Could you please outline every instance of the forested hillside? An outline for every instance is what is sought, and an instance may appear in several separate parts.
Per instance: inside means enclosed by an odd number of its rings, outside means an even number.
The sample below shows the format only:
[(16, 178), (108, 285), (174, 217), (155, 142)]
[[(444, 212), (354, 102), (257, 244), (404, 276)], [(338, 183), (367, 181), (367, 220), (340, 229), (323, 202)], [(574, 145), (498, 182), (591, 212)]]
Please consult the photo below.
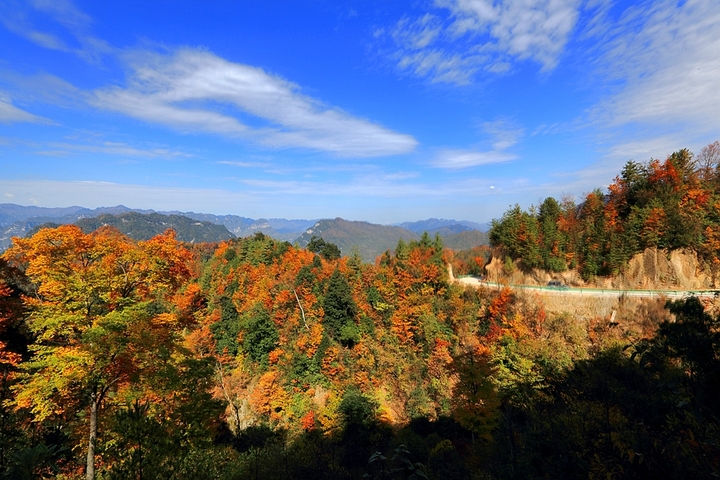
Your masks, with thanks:
[(716, 275), (720, 265), (720, 141), (704, 147), (698, 156), (685, 149), (673, 153), (665, 161), (653, 160), (643, 164), (629, 161), (605, 192), (598, 189), (588, 194), (579, 205), (567, 197), (559, 201), (552, 197), (545, 199), (539, 207), (524, 211), (517, 205), (505, 213), (500, 220), (493, 221), (489, 236), (492, 245), (500, 248), (510, 260), (519, 260), (523, 269), (540, 268), (555, 272), (577, 268), (585, 280), (595, 276), (614, 275), (621, 271), (632, 256), (648, 248), (673, 250), (683, 248), (695, 250)]
[(351, 221), (338, 218), (320, 220), (295, 240), (302, 247), (307, 246), (313, 237), (320, 237), (338, 246), (343, 255), (350, 255), (354, 247), (366, 262), (371, 262), (386, 250), (392, 249), (399, 239), (406, 241), (417, 240), (420, 235), (400, 227), (375, 224), (365, 222)]
[(720, 378), (718, 323), (695, 298), (670, 305), (672, 313), (652, 304), (619, 315), (624, 323), (611, 327), (604, 318), (582, 323), (565, 314), (549, 318), (538, 299), (515, 295), (510, 289), (467, 289), (448, 281), (446, 262), (484, 263), (482, 249), (455, 255), (426, 234), (380, 255), (375, 263), (363, 263), (357, 255), (343, 258), (325, 257), (260, 234), (215, 244), (189, 245), (178, 241), (171, 230), (145, 241), (134, 241), (109, 226), (87, 234), (75, 226), (60, 226), (16, 241), (0, 260), (0, 471), (4, 478), (192, 479), (509, 478), (699, 478), (720, 474), (720, 413), (716, 399)]
[[(488, 244), (487, 235), (464, 224), (472, 222), (459, 223), (454, 221), (432, 219), (425, 221), (402, 224), (416, 229), (412, 230), (401, 226), (390, 226), (354, 221), (349, 221), (339, 218), (331, 220), (320, 220), (294, 241), (301, 247), (305, 247), (309, 245), (313, 237), (318, 237), (339, 247), (341, 254), (348, 256), (356, 251), (364, 261), (373, 263), (376, 258), (387, 250), (392, 250), (401, 238), (405, 242), (420, 239), (422, 234), (426, 233), (432, 237), (439, 235), (445, 245), (451, 248), (460, 250)], [(435, 227), (431, 229), (418, 230), (421, 226)]]

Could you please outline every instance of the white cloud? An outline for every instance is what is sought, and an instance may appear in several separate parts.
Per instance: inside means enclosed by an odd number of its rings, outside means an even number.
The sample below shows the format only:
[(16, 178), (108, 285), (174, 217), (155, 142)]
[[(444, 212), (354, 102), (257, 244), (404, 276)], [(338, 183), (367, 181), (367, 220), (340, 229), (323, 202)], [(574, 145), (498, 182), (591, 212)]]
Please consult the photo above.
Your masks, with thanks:
[(524, 133), (524, 129), (516, 125), (512, 121), (505, 119), (501, 119), (489, 122), (483, 122), (481, 126), (483, 131), (488, 134), (493, 138), (492, 148), (496, 151), (504, 150), (513, 146), (517, 143)]
[[(407, 153), (415, 148), (417, 141), (411, 136), (394, 132), (367, 120), (355, 117), (300, 93), (297, 85), (252, 66), (229, 62), (203, 50), (183, 49), (167, 56), (147, 53), (136, 54), (129, 58), (132, 71), (127, 88), (111, 87), (94, 91), (91, 103), (96, 106), (116, 111), (148, 122), (164, 124), (188, 132), (200, 130), (227, 136), (242, 136), (272, 147), (300, 147), (329, 152), (342, 156), (366, 157)], [(267, 123), (258, 129), (242, 122), (238, 117), (248, 114)], [(237, 108), (234, 112), (226, 108), (214, 110), (218, 103)]]
[(4, 123), (6, 124), (23, 122), (40, 123), (49, 123), (49, 121), (41, 117), (32, 114), (14, 106), (11, 102), (10, 99), (0, 94), (0, 123)]
[(684, 141), (677, 135), (669, 135), (667, 136), (657, 136), (616, 144), (611, 147), (606, 155), (606, 159), (611, 162), (614, 160), (620, 168), (615, 168), (615, 174), (619, 173), (621, 168), (627, 161), (632, 160), (640, 163), (649, 161), (652, 158), (664, 159), (673, 152), (678, 150), (684, 146), (681, 142)]
[[(67, 0), (35, 0), (25, 3), (0, 5), (0, 15), (2, 19), (2, 24), (10, 31), (44, 48), (75, 54), (87, 61), (93, 63), (98, 63), (103, 55), (110, 53), (112, 49), (106, 42), (89, 33), (92, 19)], [(35, 28), (37, 21), (33, 21), (38, 13), (48, 16), (57, 23), (63, 26), (69, 35), (64, 38), (57, 32), (53, 33)]]
[(36, 10), (44, 12), (54, 17), (61, 24), (68, 28), (77, 29), (83, 29), (88, 27), (92, 22), (91, 17), (79, 10), (70, 2), (66, 0), (33, 0), (30, 2)]
[[(13, 71), (0, 69), (0, 82), (6, 85), (7, 90), (11, 90), (13, 99), (26, 104), (31, 103), (36, 104), (47, 103), (66, 108), (77, 108), (85, 105), (81, 91), (66, 81), (50, 74), (24, 75)], [(0, 92), (0, 101), (3, 96)]]
[(720, 127), (720, 94), (717, 87), (720, 73), (720, 12), (715, 1), (689, 0), (681, 4), (668, 0), (648, 3), (628, 9), (614, 29), (608, 31), (604, 39), (608, 47), (600, 60), (600, 71), (616, 82), (621, 81), (621, 89), (601, 102), (593, 112), (596, 118), (611, 127), (625, 125), (632, 123), (656, 128), (662, 126), (675, 131), (683, 125), (691, 136), (700, 133), (717, 132)]
[(380, 178), (384, 180), (392, 181), (399, 180), (407, 180), (419, 177), (420, 174), (418, 172), (406, 171), (401, 171), (399, 172), (383, 174)]
[(505, 0), (500, 2), (489, 0), (436, 0), (437, 5), (449, 9), (455, 19), (450, 29), (458, 35), (473, 33), (484, 35), (483, 43), (492, 45), (500, 51), (521, 59), (530, 58), (542, 64), (545, 69), (554, 68), (571, 32), (577, 21), (580, 2), (576, 0)]
[(508, 119), (499, 119), (491, 122), (484, 122), (479, 126), (491, 139), (491, 149), (486, 151), (471, 149), (441, 149), (431, 163), (434, 167), (446, 169), (461, 169), (484, 165), (508, 162), (516, 159), (518, 156), (504, 151), (518, 143), (525, 130), (521, 128)]
[[(580, 0), (505, 0), (501, 1), (479, 0), (436, 0), (434, 5), (443, 11), (442, 17), (428, 13), (414, 20), (405, 17), (401, 19), (390, 33), (397, 47), (392, 55), (399, 69), (436, 82), (463, 84), (470, 83), (480, 71), (499, 74), (509, 71), (516, 60), (532, 60), (541, 64), (544, 71), (555, 68), (578, 19)], [(378, 29), (375, 34), (376, 38), (383, 36), (384, 30)]]
[(460, 169), (490, 164), (501, 163), (510, 161), (516, 158), (516, 156), (499, 151), (487, 151), (487, 152), (468, 150), (446, 149), (441, 151), (432, 162), (433, 166), (446, 169)]
[(444, 182), (408, 181), (417, 177), (415, 175), (403, 176), (390, 175), (385, 175), (358, 177), (349, 182), (321, 181), (245, 179), (241, 183), (257, 189), (264, 195), (280, 196), (285, 198), (296, 196), (307, 198), (319, 198), (338, 197), (346, 204), (348, 197), (367, 200), (380, 198), (389, 199), (396, 199), (403, 198), (411, 200), (416, 200), (422, 198), (440, 198), (460, 196), (483, 196), (493, 193), (489, 188), (490, 180), (481, 178), (469, 178)]
[(484, 56), (453, 53), (440, 49), (425, 49), (417, 51), (402, 52), (398, 57), (397, 67), (401, 70), (411, 70), (416, 76), (428, 78), (434, 83), (451, 83), (460, 85), (469, 84), (482, 65), (488, 61), (488, 57)]
[(426, 14), (413, 22), (407, 17), (400, 20), (396, 28), (393, 32), (393, 36), (397, 42), (408, 45), (411, 48), (419, 49), (424, 48), (434, 42), (442, 30), (442, 23), (438, 18), (430, 14)]

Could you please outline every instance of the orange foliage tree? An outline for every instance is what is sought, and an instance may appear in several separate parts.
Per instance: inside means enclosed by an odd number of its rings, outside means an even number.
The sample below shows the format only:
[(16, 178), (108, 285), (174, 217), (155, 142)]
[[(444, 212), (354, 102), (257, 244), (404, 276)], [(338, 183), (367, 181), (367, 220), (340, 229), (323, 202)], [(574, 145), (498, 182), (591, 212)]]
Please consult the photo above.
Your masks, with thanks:
[(37, 340), (31, 345), (32, 359), (23, 365), (23, 371), (16, 388), (16, 406), (30, 410), (37, 421), (54, 418), (71, 419), (78, 411), (87, 410), (87, 453), (86, 476), (90, 480), (95, 478), (95, 454), (101, 405), (107, 401), (109, 393), (131, 391), (141, 380), (161, 371), (176, 347), (177, 335), (183, 325), (169, 307), (169, 300), (193, 273), (193, 255), (177, 242), (173, 232), (169, 231), (146, 242), (136, 243), (111, 228), (103, 228), (92, 234), (84, 234), (78, 227), (69, 225), (51, 229), (42, 229), (32, 237), (25, 239), (14, 238), (14, 246), (3, 255), (9, 263), (22, 266), (35, 287), (35, 293), (24, 300), (29, 309), (28, 325)]

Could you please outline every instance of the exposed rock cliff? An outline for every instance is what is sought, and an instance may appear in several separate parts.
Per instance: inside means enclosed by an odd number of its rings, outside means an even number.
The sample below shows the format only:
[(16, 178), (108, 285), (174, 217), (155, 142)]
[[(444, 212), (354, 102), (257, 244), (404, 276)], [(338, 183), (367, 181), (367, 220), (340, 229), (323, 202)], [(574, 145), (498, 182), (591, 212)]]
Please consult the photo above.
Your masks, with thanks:
[(600, 285), (615, 288), (651, 289), (662, 289), (666, 288), (687, 290), (698, 289), (708, 289), (717, 287), (717, 283), (709, 267), (699, 260), (695, 252), (688, 250), (675, 250), (671, 252), (654, 249), (648, 249), (632, 258), (624, 272), (616, 277), (601, 280)]

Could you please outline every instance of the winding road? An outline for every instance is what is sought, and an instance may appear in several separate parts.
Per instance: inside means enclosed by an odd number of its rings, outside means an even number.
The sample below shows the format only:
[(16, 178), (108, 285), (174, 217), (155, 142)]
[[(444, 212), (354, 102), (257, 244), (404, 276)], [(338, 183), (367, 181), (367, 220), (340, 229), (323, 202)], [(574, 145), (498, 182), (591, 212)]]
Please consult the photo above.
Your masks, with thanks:
[[(556, 295), (562, 295), (608, 297), (616, 297), (623, 295), (630, 297), (647, 297), (684, 298), (689, 296), (706, 297), (714, 297), (720, 295), (720, 291), (716, 290), (623, 290), (591, 288), (571, 288), (562, 290), (557, 288), (543, 286), (521, 285), (512, 285), (507, 285), (514, 290), (535, 291), (543, 294)], [(480, 287), (500, 288), (506, 285), (499, 283), (485, 281), (474, 277), (463, 276), (458, 278), (451, 277), (454, 282), (469, 286)]]

